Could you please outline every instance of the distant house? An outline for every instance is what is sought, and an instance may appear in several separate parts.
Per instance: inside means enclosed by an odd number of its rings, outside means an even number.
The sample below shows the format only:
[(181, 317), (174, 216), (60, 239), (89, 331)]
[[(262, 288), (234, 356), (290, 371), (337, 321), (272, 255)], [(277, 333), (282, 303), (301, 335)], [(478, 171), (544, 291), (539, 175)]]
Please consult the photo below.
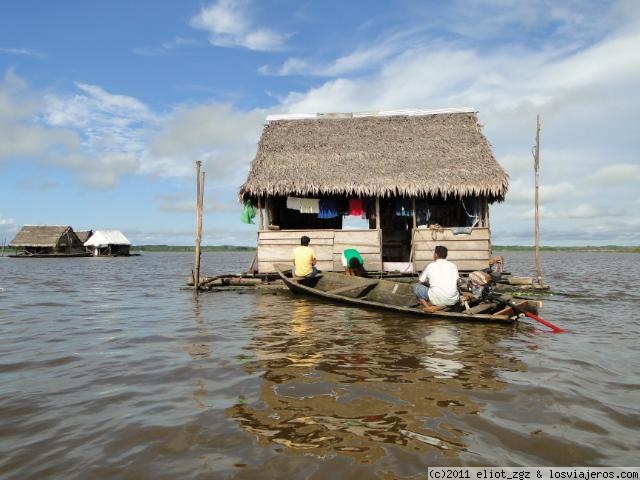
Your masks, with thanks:
[(128, 256), (130, 253), (130, 248), (131, 244), (127, 238), (118, 230), (97, 230), (84, 244), (85, 247), (92, 252), (94, 256)]
[(29, 225), (25, 225), (21, 229), (10, 243), (10, 247), (15, 248), (20, 256), (61, 255), (80, 255), (86, 253), (83, 244), (70, 226)]
[(93, 235), (93, 230), (88, 230), (80, 231), (76, 230), (75, 233), (76, 235), (83, 244)]

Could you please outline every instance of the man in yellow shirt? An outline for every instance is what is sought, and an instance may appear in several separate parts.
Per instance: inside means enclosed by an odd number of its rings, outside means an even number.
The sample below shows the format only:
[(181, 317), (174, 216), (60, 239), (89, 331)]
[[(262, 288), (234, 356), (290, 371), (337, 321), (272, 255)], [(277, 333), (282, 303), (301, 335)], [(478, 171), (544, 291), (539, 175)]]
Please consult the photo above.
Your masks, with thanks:
[(302, 236), (300, 241), (301, 245), (295, 248), (293, 252), (293, 260), (294, 266), (292, 272), (295, 277), (314, 277), (319, 272), (315, 266), (317, 260), (313, 249), (308, 246), (310, 242), (310, 238), (306, 236)]

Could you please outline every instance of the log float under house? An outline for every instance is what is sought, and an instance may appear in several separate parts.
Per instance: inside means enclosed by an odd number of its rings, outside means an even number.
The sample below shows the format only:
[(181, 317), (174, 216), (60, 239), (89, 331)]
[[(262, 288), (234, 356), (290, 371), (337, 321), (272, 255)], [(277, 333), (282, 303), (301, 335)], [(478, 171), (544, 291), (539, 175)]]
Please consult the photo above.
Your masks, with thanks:
[[(508, 187), (508, 175), (495, 159), (490, 145), (483, 133), (475, 109), (403, 110), (362, 113), (276, 115), (268, 116), (246, 181), (239, 189), (239, 200), (258, 208), (257, 257), (254, 269), (259, 274), (276, 272), (275, 264), (291, 262), (292, 250), (299, 244), (301, 235), (308, 236), (318, 259), (318, 269), (326, 271), (342, 271), (341, 254), (345, 248), (355, 248), (360, 252), (369, 271), (416, 273), (431, 261), (434, 247), (442, 244), (449, 249), (449, 258), (463, 272), (488, 268), (491, 255), (490, 204), (504, 200)], [(366, 220), (364, 228), (342, 228), (347, 214), (358, 213)], [(316, 199), (322, 205), (329, 205), (329, 214), (320, 215), (315, 211)], [(301, 200), (303, 212), (294, 208)]]

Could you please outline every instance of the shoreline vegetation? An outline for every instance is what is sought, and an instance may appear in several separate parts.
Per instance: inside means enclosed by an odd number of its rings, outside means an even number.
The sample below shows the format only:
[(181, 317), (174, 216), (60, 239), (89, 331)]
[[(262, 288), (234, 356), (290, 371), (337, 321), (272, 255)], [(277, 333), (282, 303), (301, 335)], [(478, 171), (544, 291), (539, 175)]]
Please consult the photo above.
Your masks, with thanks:
[[(607, 245), (605, 246), (541, 246), (540, 251), (579, 252), (588, 252), (625, 253), (640, 253), (640, 246), (625, 246)], [(194, 252), (195, 246), (153, 245), (140, 245), (132, 247), (132, 251), (149, 252)], [(254, 252), (257, 248), (246, 246), (222, 245), (215, 245), (211, 246), (201, 246), (201, 252)], [(494, 252), (525, 251), (535, 251), (535, 246), (505, 245), (493, 245)]]

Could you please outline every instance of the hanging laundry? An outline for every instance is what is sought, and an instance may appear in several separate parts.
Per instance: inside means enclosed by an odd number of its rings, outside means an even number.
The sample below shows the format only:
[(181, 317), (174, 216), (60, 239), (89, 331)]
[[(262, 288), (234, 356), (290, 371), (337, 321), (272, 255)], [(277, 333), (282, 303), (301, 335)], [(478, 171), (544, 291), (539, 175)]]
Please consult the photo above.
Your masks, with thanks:
[(289, 209), (297, 210), (299, 211), (301, 207), (301, 198), (295, 197), (287, 197), (286, 203), (286, 207)]
[(349, 199), (349, 215), (354, 216), (361, 216), (363, 212), (363, 204), (362, 199), (356, 198), (352, 199)]
[(337, 203), (335, 199), (320, 199), (319, 206), (319, 211), (318, 218), (325, 219), (334, 218), (338, 216)]
[(423, 225), (427, 226), (432, 215), (432, 213), (428, 201), (425, 199), (417, 199), (416, 202), (416, 218), (418, 226)]
[(250, 202), (245, 202), (243, 210), (241, 214), (241, 220), (243, 223), (250, 224), (254, 224), (253, 220), (256, 216), (257, 210), (256, 208), (252, 206)]
[(319, 203), (319, 199), (305, 198), (300, 198), (300, 213), (311, 214), (320, 212)]
[(408, 217), (413, 216), (413, 210), (411, 204), (411, 200), (403, 198), (396, 198), (394, 204), (395, 202), (395, 215), (398, 216)]

